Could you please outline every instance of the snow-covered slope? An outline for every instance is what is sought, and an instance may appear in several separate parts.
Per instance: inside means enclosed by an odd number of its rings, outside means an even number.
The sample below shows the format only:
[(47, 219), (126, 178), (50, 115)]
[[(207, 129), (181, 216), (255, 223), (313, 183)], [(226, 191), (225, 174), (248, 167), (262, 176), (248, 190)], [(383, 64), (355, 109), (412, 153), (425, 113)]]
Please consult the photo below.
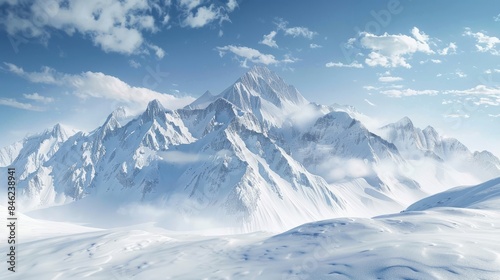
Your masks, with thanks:
[[(29, 228), (18, 251), (19, 261), (16, 274), (1, 269), (0, 279), (138, 279), (187, 279), (464, 279), (481, 279), (496, 280), (500, 275), (500, 244), (497, 239), (500, 234), (498, 196), (500, 181), (496, 180), (477, 186), (446, 193), (450, 199), (445, 208), (419, 209), (372, 218), (341, 218), (308, 223), (276, 235), (261, 232), (247, 234), (210, 236), (193, 232), (172, 232), (156, 227), (152, 224), (142, 224), (138, 227), (131, 227), (100, 230), (53, 222), (48, 229), (53, 231), (54, 237), (31, 235), (42, 229), (42, 221), (30, 219), (29, 223), (19, 225)], [(69, 229), (74, 230), (74, 234), (58, 235)], [(0, 250), (4, 250), (6, 245), (2, 243)]]
[(454, 207), (461, 208), (484, 209), (493, 209), (500, 210), (500, 177), (475, 186), (461, 187), (454, 188), (444, 192), (433, 195), (417, 202), (408, 207), (407, 211), (422, 211), (437, 207)]

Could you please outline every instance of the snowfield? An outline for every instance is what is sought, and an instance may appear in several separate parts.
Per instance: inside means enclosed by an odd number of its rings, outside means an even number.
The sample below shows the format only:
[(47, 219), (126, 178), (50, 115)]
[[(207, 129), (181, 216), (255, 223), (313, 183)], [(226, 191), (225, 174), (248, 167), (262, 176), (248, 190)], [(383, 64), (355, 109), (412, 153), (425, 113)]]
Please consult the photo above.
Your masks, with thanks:
[(0, 279), (253, 279), (500, 279), (500, 203), (500, 178), (476, 186), (455, 189), (418, 202), (402, 213), (371, 218), (341, 218), (309, 223), (279, 234), (260, 232), (236, 235), (207, 235), (202, 233), (167, 231), (150, 223), (122, 228), (98, 229), (68, 224), (35, 220), (22, 215), (19, 221), (20, 243), (18, 253), (19, 265), (14, 275), (5, 269), (0, 271)]

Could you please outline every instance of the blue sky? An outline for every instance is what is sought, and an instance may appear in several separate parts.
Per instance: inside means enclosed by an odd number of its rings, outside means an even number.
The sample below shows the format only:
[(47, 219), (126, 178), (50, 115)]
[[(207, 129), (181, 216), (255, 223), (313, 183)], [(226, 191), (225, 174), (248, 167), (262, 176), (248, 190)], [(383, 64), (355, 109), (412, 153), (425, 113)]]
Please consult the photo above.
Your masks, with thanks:
[(102, 123), (107, 115), (118, 106), (124, 106), (132, 112), (143, 110), (150, 99), (157, 98), (168, 108), (179, 108), (209, 90), (213, 93), (220, 93), (253, 65), (266, 65), (296, 87), (308, 100), (326, 104), (338, 103), (352, 105), (382, 125), (408, 115), (421, 129), (430, 124), (444, 135), (457, 138), (474, 150), (487, 149), (500, 156), (500, 67), (500, 1), (414, 1), (406, 0), (370, 1), (221, 0), (93, 1), (50, 0), (46, 1), (0, 0), (0, 116), (1, 146), (7, 145), (29, 133), (38, 132), (59, 122), (83, 130), (90, 130)]

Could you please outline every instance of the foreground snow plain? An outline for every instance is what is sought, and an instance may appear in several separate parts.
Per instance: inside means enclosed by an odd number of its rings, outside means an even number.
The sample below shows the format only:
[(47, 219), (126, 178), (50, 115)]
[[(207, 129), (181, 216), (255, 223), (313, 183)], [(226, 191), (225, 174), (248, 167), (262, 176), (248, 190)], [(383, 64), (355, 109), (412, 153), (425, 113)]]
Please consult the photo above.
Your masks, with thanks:
[[(182, 232), (168, 231), (152, 223), (109, 229), (87, 227), (79, 225), (34, 219), (24, 215), (19, 215), (18, 246), (18, 265), (16, 274), (5, 269), (0, 270), (0, 279), (252, 279), (500, 279), (500, 182), (498, 178), (477, 186), (457, 188), (430, 197), (417, 202), (401, 213), (370, 218), (341, 218), (305, 224), (280, 234), (265, 232), (241, 234), (209, 234), (205, 232)], [(1, 245), (0, 249), (3, 253), (7, 246)], [(7, 214), (2, 210), (2, 219)]]

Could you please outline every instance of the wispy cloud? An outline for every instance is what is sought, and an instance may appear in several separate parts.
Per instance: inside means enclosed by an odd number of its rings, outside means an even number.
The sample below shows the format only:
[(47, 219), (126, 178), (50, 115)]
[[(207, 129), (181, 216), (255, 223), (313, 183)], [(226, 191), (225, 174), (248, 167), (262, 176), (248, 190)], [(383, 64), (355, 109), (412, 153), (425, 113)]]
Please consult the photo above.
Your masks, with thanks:
[(363, 68), (363, 65), (359, 63), (356, 61), (353, 62), (349, 64), (345, 64), (341, 62), (329, 62), (324, 65), (329, 68), (333, 67), (344, 68)]
[(390, 89), (388, 90), (382, 90), (381, 93), (390, 97), (395, 97), (397, 98), (410, 96), (427, 95), (437, 95), (439, 92), (435, 90), (424, 90), (404, 89)]
[(268, 34), (263, 36), (263, 40), (258, 43), (263, 44), (273, 48), (278, 48), (278, 46), (274, 38), (277, 34), (277, 32), (276, 31), (272, 31)]
[(424, 64), (430, 62), (436, 64), (441, 64), (442, 62), (441, 60), (437, 59), (430, 59), (426, 60), (420, 61), (420, 64)]
[(308, 46), (312, 49), (322, 48), (322, 46), (317, 44), (312, 43)]
[(303, 37), (308, 39), (312, 39), (314, 36), (318, 34), (317, 32), (313, 31), (306, 27), (300, 26), (292, 27), (288, 27), (288, 22), (284, 20), (279, 18), (276, 23), (278, 28), (278, 30), (282, 30), (284, 33), (286, 35), (294, 37)]
[(470, 116), (469, 114), (465, 114), (453, 113), (451, 114), (447, 114), (443, 115), (443, 117), (448, 118), (462, 118), (466, 119), (471, 117)]
[(137, 68), (141, 67), (141, 64), (138, 62), (134, 60), (129, 60), (129, 65), (133, 68)]
[(466, 75), (463, 71), (459, 70), (456, 70), (454, 74), (458, 77), (461, 78), (465, 78), (467, 77), (467, 73)]
[(165, 51), (160, 47), (156, 45), (152, 44), (148, 44), (148, 47), (153, 50), (155, 54), (158, 57), (156, 58), (162, 59), (164, 57), (165, 53)]
[[(482, 105), (485, 106), (500, 106), (500, 87), (491, 87), (484, 85), (478, 85), (475, 87), (462, 90), (452, 89), (454, 90), (444, 90), (440, 91), (434, 90), (416, 90), (407, 88), (405, 89), (390, 88), (386, 87), (382, 88), (377, 88), (369, 86), (363, 88), (370, 90), (377, 90), (381, 93), (389, 97), (399, 98), (411, 96), (416, 96), (423, 95), (434, 96), (439, 94), (446, 95), (456, 96), (458, 99), (446, 99), (441, 102), (444, 105), (455, 103), (460, 103), (464, 100), (478, 106)], [(454, 116), (446, 116), (450, 118)]]
[(32, 111), (43, 111), (43, 108), (38, 107), (28, 103), (23, 103), (11, 98), (0, 98), (0, 105), (7, 106), (19, 109), (27, 110)]
[(401, 81), (404, 79), (400, 77), (388, 76), (382, 76), (377, 79), (381, 82), (387, 83)]
[(295, 63), (296, 59), (288, 55), (283, 58), (285, 59), (279, 60), (273, 55), (269, 54), (264, 54), (257, 50), (249, 47), (242, 46), (226, 45), (228, 46), (219, 47), (215, 48), (219, 51), (219, 54), (222, 58), (228, 51), (234, 54), (238, 57), (244, 60), (240, 61), (240, 62), (243, 67), (247, 67), (247, 61), (251, 61), (251, 62), (260, 64), (269, 65), (273, 65), (281, 63)]
[(363, 100), (371, 106), (376, 106), (376, 105), (367, 99), (365, 99)]
[(41, 71), (37, 72), (25, 72), (22, 68), (15, 65), (11, 63), (4, 62), (4, 64), (7, 68), (7, 70), (24, 78), (34, 83), (53, 84), (61, 84), (62, 82), (58, 76), (55, 70), (49, 67), (42, 67)]
[(500, 73), (500, 69), (488, 69), (484, 71), (485, 74)]
[(500, 45), (500, 39), (496, 37), (492, 36), (489, 36), (481, 32), (472, 32), (470, 28), (466, 28), (464, 33), (462, 35), (472, 37), (476, 39), (476, 49), (480, 52), (487, 52), (493, 55), (500, 55), (500, 51), (497, 47), (497, 45)]
[(457, 43), (451, 42), (448, 46), (440, 50), (438, 50), (438, 54), (443, 55), (456, 54), (456, 52), (458, 48), (456, 44)]
[(213, 4), (208, 7), (204, 6), (197, 8), (196, 11), (188, 11), (187, 14), (182, 22), (182, 26), (187, 26), (193, 28), (200, 28), (214, 21), (219, 20), (228, 20), (227, 15), (224, 14), (220, 8), (216, 8)]
[[(150, 101), (157, 98), (166, 108), (174, 109), (182, 107), (195, 100), (190, 97), (178, 98), (171, 95), (158, 92), (147, 88), (131, 86), (118, 78), (99, 72), (93, 72), (89, 71), (78, 74), (70, 74), (62, 73), (48, 67), (42, 67), (42, 72), (28, 72), (14, 64), (6, 63), (9, 67), (9, 71), (24, 78), (33, 83), (50, 84), (55, 85), (72, 90), (74, 95), (82, 99), (91, 98), (98, 98), (117, 101), (127, 104), (134, 104), (144, 106)], [(37, 94), (25, 95), (28, 99), (41, 101), (42, 100), (47, 101), (48, 99)], [(19, 106), (17, 108), (37, 110), (37, 107), (31, 107), (20, 104), (10, 106)], [(7, 102), (13, 103), (8, 100), (3, 102), (5, 106)]]
[(477, 85), (476, 87), (464, 90), (449, 90), (444, 93), (450, 94), (461, 95), (482, 95), (500, 97), (500, 88), (498, 87), (491, 87), (484, 85)]
[(43, 96), (38, 94), (38, 93), (35, 93), (31, 94), (23, 94), (23, 96), (27, 99), (28, 99), (42, 103), (46, 104), (54, 102), (54, 98)]

